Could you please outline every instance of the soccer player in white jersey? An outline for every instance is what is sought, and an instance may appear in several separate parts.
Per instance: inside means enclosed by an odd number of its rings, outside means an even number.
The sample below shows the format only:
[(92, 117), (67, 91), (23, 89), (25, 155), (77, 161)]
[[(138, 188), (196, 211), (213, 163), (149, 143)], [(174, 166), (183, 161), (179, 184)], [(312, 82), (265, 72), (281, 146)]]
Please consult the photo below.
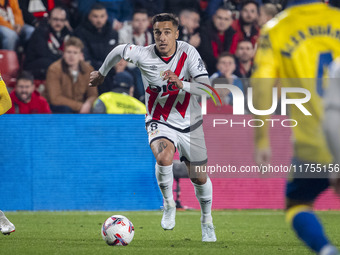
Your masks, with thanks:
[(216, 238), (211, 214), (212, 194), (212, 183), (206, 173), (202, 171), (197, 171), (197, 166), (204, 166), (207, 161), (207, 155), (202, 124), (201, 109), (195, 96), (205, 93), (201, 88), (208, 89), (205, 84), (210, 84), (207, 71), (199, 54), (194, 47), (184, 42), (176, 40), (179, 34), (178, 29), (178, 22), (174, 14), (164, 13), (153, 17), (152, 21), (155, 44), (144, 47), (130, 44), (119, 45), (110, 52), (99, 70), (91, 73), (90, 80), (90, 86), (97, 86), (103, 82), (108, 72), (122, 58), (140, 68), (146, 96), (146, 125), (151, 149), (156, 159), (156, 178), (164, 200), (164, 210), (161, 225), (166, 231), (175, 228), (175, 219), (176, 207), (173, 197), (173, 157), (177, 147), (181, 160), (185, 162), (189, 172), (189, 176), (194, 186), (196, 195), (201, 207), (202, 242), (215, 242)]

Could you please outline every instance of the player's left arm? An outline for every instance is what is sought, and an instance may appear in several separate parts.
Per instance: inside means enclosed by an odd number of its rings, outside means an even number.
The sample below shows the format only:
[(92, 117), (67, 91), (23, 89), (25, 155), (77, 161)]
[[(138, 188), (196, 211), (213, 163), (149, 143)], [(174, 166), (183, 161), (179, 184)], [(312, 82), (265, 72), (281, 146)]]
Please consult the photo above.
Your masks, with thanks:
[(167, 80), (169, 83), (173, 83), (176, 87), (194, 95), (198, 95), (198, 96), (202, 95), (206, 95), (208, 93), (205, 91), (209, 91), (209, 93), (213, 93), (210, 81), (208, 75), (205, 75), (194, 78), (192, 82), (182, 81), (179, 79), (177, 75), (170, 70), (166, 70), (164, 75), (163, 80)]
[[(328, 144), (330, 150), (333, 156), (333, 160), (335, 164), (339, 167), (340, 161), (340, 103), (339, 99), (340, 93), (340, 60), (336, 60), (331, 64), (330, 73), (329, 71), (330, 80), (328, 89), (326, 91), (324, 99), (325, 109), (325, 114), (323, 124), (325, 134)], [(336, 192), (340, 195), (340, 173), (333, 171), (330, 177), (330, 181), (334, 188)]]
[(11, 99), (7, 90), (6, 85), (0, 75), (0, 115), (1, 115), (7, 112), (12, 106), (12, 104)]
[[(272, 89), (275, 83), (276, 77), (278, 77), (278, 66), (274, 51), (274, 47), (270, 39), (269, 33), (265, 28), (261, 31), (261, 35), (259, 39), (258, 46), (254, 61), (254, 68), (251, 80), (251, 85), (253, 88), (253, 103), (256, 110), (265, 110), (270, 109), (272, 102)], [(255, 116), (256, 119), (261, 119), (264, 124), (261, 128), (255, 128), (255, 160), (258, 165), (270, 163), (271, 158), (271, 154), (269, 138), (269, 123), (264, 120), (271, 117), (262, 115), (260, 116)]]

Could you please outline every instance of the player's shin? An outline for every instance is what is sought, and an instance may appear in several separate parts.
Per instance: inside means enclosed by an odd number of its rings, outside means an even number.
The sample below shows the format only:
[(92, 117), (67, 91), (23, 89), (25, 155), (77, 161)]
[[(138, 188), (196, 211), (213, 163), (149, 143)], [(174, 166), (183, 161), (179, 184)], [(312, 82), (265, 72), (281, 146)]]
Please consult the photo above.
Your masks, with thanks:
[(300, 239), (306, 243), (306, 245), (314, 251), (321, 254), (320, 252), (324, 247), (331, 245), (325, 234), (321, 223), (310, 207), (302, 205), (298, 205), (288, 209), (286, 216), (286, 221), (290, 222), (297, 235)]
[(168, 206), (174, 207), (175, 203), (173, 197), (173, 164), (166, 166), (161, 166), (156, 163), (156, 176), (158, 184), (164, 200), (164, 206), (170, 205)]
[(213, 190), (212, 187), (212, 183), (209, 177), (207, 177), (207, 182), (202, 185), (197, 184), (193, 182), (192, 182), (194, 186), (196, 196), (200, 204), (201, 208), (201, 222), (203, 223), (207, 223), (212, 222), (211, 210), (212, 204), (212, 194)]

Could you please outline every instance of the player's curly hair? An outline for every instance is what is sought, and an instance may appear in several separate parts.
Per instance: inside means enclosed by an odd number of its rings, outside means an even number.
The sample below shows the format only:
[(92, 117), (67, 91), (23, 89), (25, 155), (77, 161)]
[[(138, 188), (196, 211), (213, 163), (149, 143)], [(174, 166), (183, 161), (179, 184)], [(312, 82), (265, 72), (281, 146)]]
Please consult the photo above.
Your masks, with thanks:
[(171, 21), (173, 25), (174, 26), (178, 28), (179, 24), (177, 17), (174, 14), (170, 13), (162, 13), (155, 15), (152, 19), (152, 24), (153, 26), (156, 22), (160, 22)]

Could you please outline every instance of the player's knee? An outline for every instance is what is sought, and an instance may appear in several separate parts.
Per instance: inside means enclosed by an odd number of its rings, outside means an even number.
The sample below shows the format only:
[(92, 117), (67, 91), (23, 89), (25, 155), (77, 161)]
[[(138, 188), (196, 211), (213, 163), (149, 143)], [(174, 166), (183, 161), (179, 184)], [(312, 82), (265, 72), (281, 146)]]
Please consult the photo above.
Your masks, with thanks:
[(192, 182), (193, 183), (194, 183), (198, 185), (202, 185), (206, 183), (207, 181), (207, 176), (203, 176), (201, 177), (192, 177), (190, 178)]
[(307, 201), (309, 202), (303, 201), (296, 201), (287, 199), (286, 204), (286, 212), (285, 219), (286, 217), (286, 222), (291, 224), (292, 223), (295, 216), (302, 212), (311, 211), (312, 211), (312, 204), (314, 203)]
[(157, 164), (161, 166), (166, 166), (171, 165), (173, 160), (173, 156), (169, 153), (161, 152), (163, 153), (159, 153), (156, 157)]

